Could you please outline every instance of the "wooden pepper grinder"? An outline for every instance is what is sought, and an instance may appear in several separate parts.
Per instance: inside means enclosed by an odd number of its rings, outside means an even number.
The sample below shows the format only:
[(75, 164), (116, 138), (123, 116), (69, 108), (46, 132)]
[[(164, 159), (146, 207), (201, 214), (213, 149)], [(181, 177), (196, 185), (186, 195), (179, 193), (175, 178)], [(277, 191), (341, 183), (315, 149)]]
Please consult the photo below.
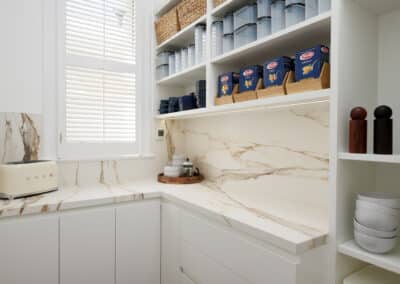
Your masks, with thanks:
[(349, 153), (367, 153), (367, 122), (366, 118), (367, 116), (367, 112), (364, 108), (360, 107), (356, 107), (352, 109), (350, 116), (351, 117), (349, 131)]
[(383, 106), (378, 106), (375, 110), (374, 114), (375, 118), (374, 123), (374, 154), (393, 154), (393, 120), (391, 119), (392, 115), (392, 110), (389, 106), (381, 105)]

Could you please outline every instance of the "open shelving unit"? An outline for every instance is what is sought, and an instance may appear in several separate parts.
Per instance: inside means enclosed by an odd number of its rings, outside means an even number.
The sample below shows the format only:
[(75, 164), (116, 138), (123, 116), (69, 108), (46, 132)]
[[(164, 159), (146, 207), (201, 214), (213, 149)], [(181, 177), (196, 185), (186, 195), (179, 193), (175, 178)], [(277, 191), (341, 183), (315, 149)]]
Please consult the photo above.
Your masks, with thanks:
[[(331, 148), (331, 196), (335, 203), (332, 213), (332, 220), (331, 229), (337, 251), (336, 264), (333, 268), (333, 275), (340, 280), (345, 276), (366, 265), (371, 264), (392, 272), (400, 274), (400, 244), (394, 251), (382, 255), (370, 253), (362, 249), (355, 243), (353, 233), (353, 221), (355, 206), (355, 201), (358, 193), (376, 191), (399, 193), (400, 147), (400, 141), (398, 133), (400, 102), (398, 95), (397, 72), (397, 67), (400, 63), (400, 57), (398, 53), (400, 46), (400, 38), (397, 33), (400, 25), (400, 1), (388, 0), (379, 1), (367, 0), (335, 0), (333, 4), (332, 16), (337, 20), (333, 24), (333, 41), (340, 53), (333, 68), (340, 66), (340, 70), (333, 70), (333, 78), (337, 91), (337, 98), (332, 101), (331, 110), (335, 119), (332, 123), (331, 135), (336, 138)], [(379, 155), (373, 154), (373, 114), (375, 107), (383, 104), (388, 105), (394, 110), (394, 155)], [(348, 154), (348, 128), (351, 108), (361, 106), (368, 110), (368, 154)]]
[[(206, 14), (189, 26), (155, 48), (155, 54), (164, 50), (172, 50), (184, 47), (194, 42), (194, 26), (199, 23), (207, 23), (207, 55), (204, 63), (187, 69), (157, 81), (155, 85), (155, 93), (154, 106), (156, 119), (185, 119), (241, 111), (248, 111), (267, 108), (308, 103), (319, 101), (328, 102), (330, 97), (331, 90), (326, 90), (296, 94), (233, 104), (216, 106), (214, 102), (218, 87), (218, 76), (229, 71), (237, 71), (241, 68), (255, 64), (262, 64), (266, 61), (284, 55), (293, 56), (296, 51), (322, 43), (330, 46), (331, 28), (331, 12), (326, 12), (251, 43), (214, 58), (211, 57), (211, 24), (215, 19), (219, 19), (225, 14), (254, 1), (248, 0), (228, 0), (216, 8), (212, 7), (213, 0), (209, 0)], [(207, 104), (205, 108), (161, 115), (157, 114), (159, 99), (166, 99), (171, 96), (182, 96), (194, 91), (196, 81), (206, 79)], [(164, 6), (159, 9), (164, 12), (168, 9)], [(155, 18), (162, 14), (156, 13)], [(173, 7), (166, 4), (168, 8)]]

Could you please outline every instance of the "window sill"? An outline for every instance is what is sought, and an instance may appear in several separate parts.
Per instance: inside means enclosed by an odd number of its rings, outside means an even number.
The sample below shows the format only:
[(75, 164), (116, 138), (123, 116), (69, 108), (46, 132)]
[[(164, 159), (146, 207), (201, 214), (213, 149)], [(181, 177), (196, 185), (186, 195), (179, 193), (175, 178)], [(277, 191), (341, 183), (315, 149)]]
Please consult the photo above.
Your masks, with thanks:
[(69, 157), (57, 158), (57, 162), (63, 163), (74, 162), (78, 161), (83, 162), (101, 161), (120, 160), (144, 160), (153, 159), (156, 157), (154, 153), (146, 153), (142, 154), (124, 155), (120, 155), (112, 156), (114, 155), (109, 156), (89, 157)]

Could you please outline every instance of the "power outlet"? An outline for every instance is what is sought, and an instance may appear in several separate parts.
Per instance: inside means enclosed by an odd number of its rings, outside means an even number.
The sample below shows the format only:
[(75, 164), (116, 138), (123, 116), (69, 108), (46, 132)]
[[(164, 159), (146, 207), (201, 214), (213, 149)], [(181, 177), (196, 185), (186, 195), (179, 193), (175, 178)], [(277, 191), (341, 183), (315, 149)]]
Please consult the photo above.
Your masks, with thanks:
[(161, 128), (157, 128), (156, 131), (156, 140), (162, 141), (163, 139), (164, 141), (165, 133), (165, 129)]

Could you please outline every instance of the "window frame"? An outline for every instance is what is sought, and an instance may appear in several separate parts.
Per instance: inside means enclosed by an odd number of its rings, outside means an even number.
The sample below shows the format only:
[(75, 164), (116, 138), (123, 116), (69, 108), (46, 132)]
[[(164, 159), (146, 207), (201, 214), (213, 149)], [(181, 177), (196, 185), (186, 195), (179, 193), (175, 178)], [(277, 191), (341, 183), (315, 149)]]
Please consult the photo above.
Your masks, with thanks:
[[(144, 40), (146, 32), (145, 17), (145, 13), (138, 13), (143, 7), (143, 1), (135, 0), (136, 18), (135, 29), (136, 27), (136, 62), (133, 68), (130, 64), (121, 63), (109, 61), (102, 62), (101, 66), (98, 65), (101, 60), (92, 59), (84, 56), (74, 55), (66, 55), (65, 37), (66, 25), (66, 16), (65, 9), (67, 0), (57, 1), (57, 78), (57, 158), (60, 160), (91, 160), (108, 159), (135, 158), (141, 155), (142, 143), (143, 114), (142, 110), (143, 102), (143, 96), (145, 88), (144, 83), (145, 74), (139, 71), (146, 62), (144, 47)], [(136, 141), (133, 143), (69, 143), (65, 140), (66, 134), (66, 94), (65, 67), (67, 63), (82, 67), (86, 67), (103, 68), (107, 71), (134, 72), (136, 79), (136, 108), (135, 112), (136, 118)], [(82, 60), (86, 64), (81, 64)]]

